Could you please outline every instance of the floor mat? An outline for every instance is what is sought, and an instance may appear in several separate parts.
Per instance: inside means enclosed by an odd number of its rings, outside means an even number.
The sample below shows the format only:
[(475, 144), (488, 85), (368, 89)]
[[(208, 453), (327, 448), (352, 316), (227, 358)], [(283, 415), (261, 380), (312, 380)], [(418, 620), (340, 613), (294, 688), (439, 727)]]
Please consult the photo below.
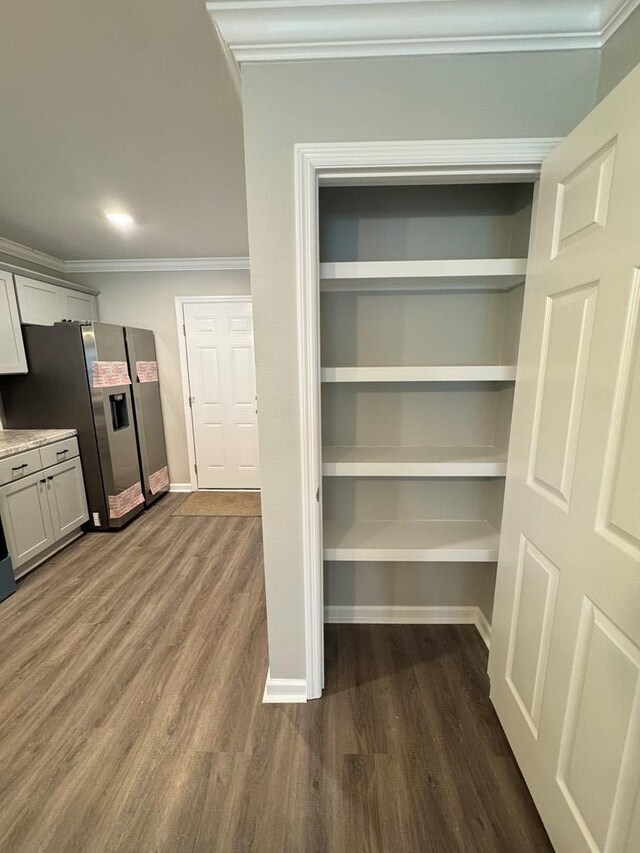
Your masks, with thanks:
[(261, 516), (261, 501), (259, 492), (245, 492), (199, 491), (191, 494), (173, 513), (174, 516)]

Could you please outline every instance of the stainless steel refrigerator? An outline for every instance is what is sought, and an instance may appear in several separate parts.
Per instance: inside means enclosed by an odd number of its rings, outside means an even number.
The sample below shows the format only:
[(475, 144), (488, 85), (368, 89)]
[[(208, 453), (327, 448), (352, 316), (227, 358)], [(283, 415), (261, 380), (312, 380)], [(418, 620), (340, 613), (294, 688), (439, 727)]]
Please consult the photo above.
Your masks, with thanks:
[(169, 490), (169, 482), (165, 438), (161, 407), (159, 382), (154, 333), (149, 330), (125, 326), (124, 332), (133, 399), (139, 458), (143, 490), (146, 506), (150, 505)]
[(90, 529), (100, 530), (121, 528), (145, 508), (145, 499), (142, 487), (131, 382), (123, 327), (104, 323), (60, 323), (52, 326), (24, 325), (23, 330), (29, 372), (25, 375), (4, 377), (0, 386), (7, 428), (76, 428), (90, 514)]

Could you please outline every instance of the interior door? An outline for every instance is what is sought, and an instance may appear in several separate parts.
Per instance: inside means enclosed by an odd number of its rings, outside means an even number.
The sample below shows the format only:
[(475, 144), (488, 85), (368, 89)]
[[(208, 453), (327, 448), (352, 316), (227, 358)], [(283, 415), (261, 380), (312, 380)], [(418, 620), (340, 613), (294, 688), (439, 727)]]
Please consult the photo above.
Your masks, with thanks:
[(555, 847), (561, 853), (640, 850), (640, 305), (640, 68), (636, 69), (549, 157), (543, 167), (526, 290), (490, 656), (491, 697)]
[(227, 300), (184, 304), (184, 318), (198, 484), (199, 488), (237, 489), (259, 487), (258, 437), (252, 318), (252, 308), (249, 300), (231, 301)]

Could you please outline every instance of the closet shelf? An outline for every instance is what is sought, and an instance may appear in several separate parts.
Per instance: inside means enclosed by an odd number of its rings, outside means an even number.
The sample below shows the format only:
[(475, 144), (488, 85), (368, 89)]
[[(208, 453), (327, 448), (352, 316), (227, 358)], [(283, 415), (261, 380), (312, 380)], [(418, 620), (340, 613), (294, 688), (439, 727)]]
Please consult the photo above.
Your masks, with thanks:
[(323, 449), (323, 475), (328, 476), (413, 477), (504, 477), (506, 473), (507, 452), (492, 446), (460, 447), (335, 446), (328, 446)]
[(475, 365), (394, 366), (323, 367), (321, 371), (321, 380), (326, 383), (333, 382), (353, 383), (358, 382), (481, 382), (514, 381), (516, 377), (516, 365)]
[(325, 520), (323, 527), (324, 546), (323, 551), (324, 560), (331, 561), (492, 562), (498, 561), (499, 533), (485, 520), (409, 520), (405, 521), (357, 520), (349, 522)]
[(321, 291), (378, 290), (509, 290), (523, 283), (526, 275), (527, 258), (510, 259), (431, 260), (411, 261), (365, 261), (320, 263)]

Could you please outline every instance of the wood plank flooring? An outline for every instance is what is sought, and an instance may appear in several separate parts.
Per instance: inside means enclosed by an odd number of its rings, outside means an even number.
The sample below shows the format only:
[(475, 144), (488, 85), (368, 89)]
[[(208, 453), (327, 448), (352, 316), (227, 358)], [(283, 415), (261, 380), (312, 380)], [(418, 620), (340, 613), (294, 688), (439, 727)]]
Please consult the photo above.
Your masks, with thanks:
[(170, 495), (120, 534), (89, 534), (25, 579), (14, 596), (0, 605), (0, 850), (4, 853), (115, 853), (239, 853), (244, 850), (268, 853), (467, 853), (539, 853), (552, 850), (487, 697), (486, 650), (473, 626), (327, 626), (327, 696), (305, 705), (261, 705), (267, 662), (259, 518), (171, 517), (181, 498)]

